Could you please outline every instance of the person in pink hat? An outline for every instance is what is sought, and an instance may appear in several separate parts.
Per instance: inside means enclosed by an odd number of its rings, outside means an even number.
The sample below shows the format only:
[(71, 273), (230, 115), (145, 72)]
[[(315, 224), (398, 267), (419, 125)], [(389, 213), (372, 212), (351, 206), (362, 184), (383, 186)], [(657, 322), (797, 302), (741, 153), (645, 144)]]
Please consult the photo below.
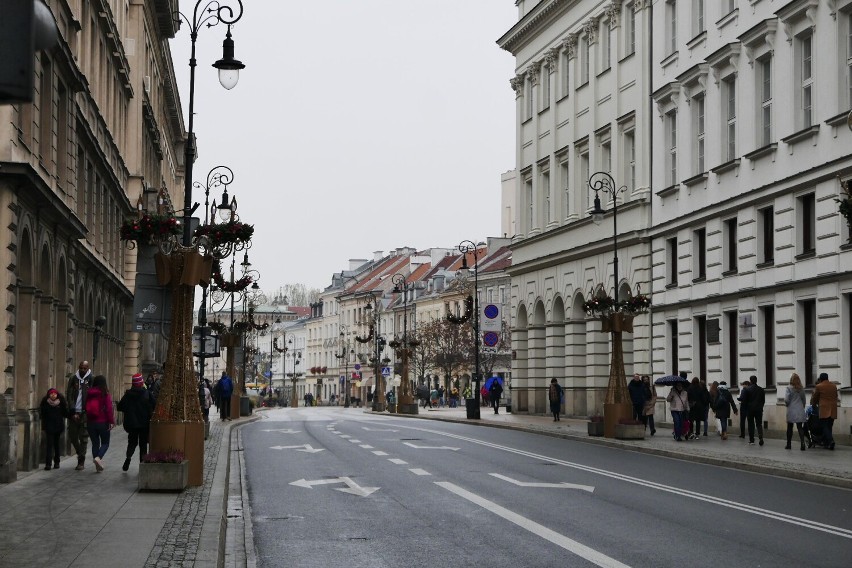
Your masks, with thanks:
[(148, 450), (149, 427), (155, 401), (145, 386), (142, 373), (137, 373), (132, 376), (131, 388), (126, 391), (119, 402), (117, 407), (119, 411), (123, 413), (123, 427), (128, 434), (126, 454), (126, 458), (122, 467), (122, 471), (128, 471), (132, 457), (138, 444), (140, 450), (139, 455), (140, 462)]

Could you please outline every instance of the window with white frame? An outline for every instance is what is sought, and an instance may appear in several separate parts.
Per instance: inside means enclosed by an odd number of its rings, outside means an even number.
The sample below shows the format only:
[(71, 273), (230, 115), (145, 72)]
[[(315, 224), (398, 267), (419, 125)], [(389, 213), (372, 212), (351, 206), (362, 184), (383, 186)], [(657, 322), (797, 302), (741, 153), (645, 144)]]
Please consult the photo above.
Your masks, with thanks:
[(814, 193), (808, 193), (798, 197), (797, 225), (798, 231), (797, 239), (798, 241), (798, 254), (803, 255), (809, 255), (815, 253), (816, 243), (816, 205)]
[(551, 78), (550, 67), (543, 65), (540, 70), (541, 76), (540, 84), (541, 98), (541, 111), (550, 108), (551, 84)]
[(531, 230), (535, 227), (534, 222), (535, 221), (534, 214), (534, 204), (535, 206), (532, 179), (528, 177), (524, 181), (525, 195), (527, 210), (527, 231)]
[(635, 10), (634, 3), (632, 2), (626, 4), (623, 11), (624, 17), (624, 24), (623, 26), (625, 42), (625, 57), (634, 53), (635, 53), (636, 41), (636, 29)]
[(678, 253), (677, 236), (666, 239), (667, 276), (667, 287), (673, 287), (678, 285)]
[(735, 10), (737, 6), (736, 5), (736, 0), (723, 0), (723, 15), (727, 14)]
[(758, 80), (759, 102), (760, 108), (758, 114), (758, 120), (759, 126), (758, 133), (758, 139), (760, 146), (766, 146), (772, 142), (772, 58), (768, 56), (758, 61)]
[(723, 117), (724, 121), (723, 128), (723, 155), (726, 162), (737, 158), (736, 131), (737, 114), (736, 111), (736, 75), (731, 75), (723, 81), (722, 89), (723, 103)]
[(799, 90), (800, 122), (799, 126), (802, 128), (807, 128), (813, 125), (814, 78), (813, 67), (812, 34), (809, 32), (796, 38), (796, 45), (799, 81)]
[(762, 208), (758, 210), (758, 231), (760, 258), (760, 264), (772, 264), (774, 260), (775, 245), (774, 238), (775, 229), (774, 224), (774, 206), (770, 206)]
[(696, 36), (705, 31), (705, 4), (704, 0), (693, 0), (693, 32)]
[(671, 54), (677, 51), (677, 7), (676, 0), (666, 0), (665, 10), (666, 26), (666, 41), (667, 49), (666, 54)]
[(569, 158), (567, 153), (557, 157), (559, 164), (559, 185), (562, 191), (563, 201), (563, 214), (566, 219), (570, 217), (572, 213), (571, 207)]
[(738, 269), (738, 246), (737, 221), (735, 217), (723, 220), (723, 244), (724, 248), (723, 269), (724, 273), (736, 273)]
[(569, 94), (570, 85), (569, 81), (570, 77), (570, 66), (571, 60), (567, 51), (563, 50), (560, 55), (561, 67), (560, 71), (561, 75), (561, 96), (566, 98)]
[(608, 132), (606, 135), (601, 137), (599, 145), (600, 149), (600, 170), (608, 173), (612, 173), (612, 152), (611, 141)]
[(630, 192), (636, 189), (636, 150), (635, 131), (631, 129), (625, 131), (623, 135), (624, 163), (624, 179)]
[(590, 36), (586, 35), (578, 40), (580, 56), (580, 86), (587, 84), (589, 80), (589, 74), (590, 64), (589, 60), (590, 56)]
[(592, 199), (588, 185), (590, 169), (589, 153), (588, 144), (585, 144), (578, 149), (578, 159), (579, 169), (578, 173), (579, 179), (579, 186), (577, 187), (585, 188), (587, 196), (586, 203), (583, 205), (588, 209), (591, 205)]
[(540, 174), (540, 193), (542, 197), (543, 209), (543, 213), (542, 224), (545, 225), (551, 221), (551, 201), (550, 174), (549, 167), (546, 163), (539, 166)]
[(693, 232), (693, 280), (702, 280), (706, 278), (706, 269), (707, 265), (706, 254), (707, 250), (706, 241), (706, 228), (703, 227)]
[(666, 185), (669, 186), (676, 184), (678, 180), (677, 173), (677, 110), (673, 109), (665, 114), (665, 142), (667, 151), (666, 156)]
[(694, 147), (694, 173), (699, 174), (706, 171), (705, 162), (705, 96), (703, 92), (694, 98), (691, 106), (693, 114), (693, 124), (696, 140)]
[(609, 20), (602, 20), (600, 25), (601, 25), (599, 33), (600, 35), (600, 44), (601, 62), (600, 71), (602, 72), (610, 69), (611, 65), (611, 29)]
[(525, 108), (524, 117), (525, 121), (533, 117), (533, 83), (528, 73), (524, 86), (524, 110)]
[(843, 18), (843, 21), (845, 25), (845, 40), (846, 82), (846, 103), (845, 108), (852, 107), (852, 13), (846, 13)]

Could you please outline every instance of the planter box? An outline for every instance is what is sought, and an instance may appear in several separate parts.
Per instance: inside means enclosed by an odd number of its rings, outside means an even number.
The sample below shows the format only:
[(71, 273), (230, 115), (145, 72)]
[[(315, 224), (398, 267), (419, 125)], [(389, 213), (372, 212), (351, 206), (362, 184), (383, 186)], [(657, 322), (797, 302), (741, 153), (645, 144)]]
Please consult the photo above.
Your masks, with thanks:
[(150, 491), (182, 491), (188, 486), (189, 465), (189, 461), (187, 460), (179, 464), (171, 463), (139, 463), (138, 486), (139, 490)]
[(604, 421), (598, 422), (587, 422), (588, 428), (588, 436), (595, 436), (599, 437), (604, 435)]
[(645, 426), (641, 424), (636, 425), (630, 424), (617, 424), (615, 431), (615, 438), (623, 440), (642, 440), (645, 436)]

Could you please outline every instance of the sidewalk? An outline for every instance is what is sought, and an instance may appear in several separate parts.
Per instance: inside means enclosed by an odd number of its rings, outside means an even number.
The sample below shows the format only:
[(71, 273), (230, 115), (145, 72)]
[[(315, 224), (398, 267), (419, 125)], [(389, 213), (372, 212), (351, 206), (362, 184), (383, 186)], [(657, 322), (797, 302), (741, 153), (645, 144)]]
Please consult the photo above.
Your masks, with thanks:
[[(31, 567), (166, 567), (189, 566), (205, 567), (253, 565), (251, 543), (246, 550), (242, 517), (242, 496), (244, 492), (237, 436), (230, 436), (234, 427), (260, 418), (256, 415), (222, 423), (211, 413), (210, 435), (205, 444), (204, 484), (178, 493), (137, 492), (138, 448), (128, 473), (121, 470), (125, 454), (127, 436), (121, 427), (114, 428), (105, 462), (105, 471), (97, 475), (90, 456), (83, 471), (75, 471), (76, 456), (64, 457), (59, 470), (19, 472), (18, 481), (0, 486), (0, 566)], [(229, 503), (229, 496), (238, 498), (235, 503)]]
[(838, 445), (833, 452), (816, 446), (801, 452), (797, 434), (794, 430), (792, 450), (785, 450), (786, 439), (765, 438), (765, 446), (751, 445), (734, 433), (724, 442), (711, 426), (708, 436), (691, 441), (680, 442), (674, 441), (671, 426), (657, 427), (656, 436), (646, 436), (645, 440), (627, 441), (588, 436), (587, 420), (563, 418), (556, 423), (551, 416), (535, 416), (507, 413), (503, 408), (498, 416), (490, 408), (482, 407), (480, 420), (467, 420), (465, 408), (450, 408), (426, 409), (421, 407), (417, 416), (397, 414), (391, 416), (460, 422), (498, 428), (507, 428), (652, 454), (779, 476), (852, 489), (852, 448)]

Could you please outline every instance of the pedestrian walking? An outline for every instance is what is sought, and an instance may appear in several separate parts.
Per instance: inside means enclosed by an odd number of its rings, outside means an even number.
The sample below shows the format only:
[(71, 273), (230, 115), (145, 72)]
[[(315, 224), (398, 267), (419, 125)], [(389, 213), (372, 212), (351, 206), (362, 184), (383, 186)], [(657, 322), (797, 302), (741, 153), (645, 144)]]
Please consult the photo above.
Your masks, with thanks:
[(86, 420), (86, 404), (87, 392), (92, 383), (92, 373), (88, 360), (80, 362), (76, 373), (70, 377), (67, 384), (65, 397), (69, 406), (68, 437), (76, 453), (78, 462), (75, 470), (83, 470), (85, 462), (88, 443), (89, 439)]
[(652, 383), (649, 375), (642, 375), (641, 379), (645, 393), (645, 403), (643, 409), (643, 422), (646, 428), (650, 427), (650, 435), (653, 436), (656, 432), (654, 420), (655, 409), (658, 397), (656, 386)]
[(205, 379), (199, 381), (199, 401), (202, 412), (204, 422), (209, 422), (209, 414), (212, 403), (212, 395), (209, 386), (209, 382)]
[(628, 384), (628, 390), (631, 400), (632, 405), (633, 419), (639, 421), (643, 421), (646, 398), (646, 390), (641, 380), (641, 376), (637, 373), (635, 373), (632, 379)]
[(704, 420), (706, 404), (704, 394), (704, 390), (698, 377), (693, 377), (687, 391), (689, 410), (690, 427), (688, 435), (689, 439), (697, 439), (700, 434), (700, 424)]
[(60, 463), (60, 437), (65, 428), (65, 419), (68, 415), (68, 407), (66, 399), (60, 394), (56, 388), (50, 388), (41, 402), (39, 407), (41, 423), (41, 428), (44, 434), (45, 442), (45, 470), (59, 469)]
[(106, 377), (98, 374), (93, 380), (92, 385), (88, 390), (86, 401), (86, 412), (87, 428), (92, 447), (92, 454), (97, 473), (101, 473), (104, 468), (102, 460), (109, 447), (111, 431), (115, 424), (112, 399), (108, 389)]
[(688, 396), (685, 390), (682, 382), (677, 382), (671, 389), (666, 399), (669, 404), (674, 426), (673, 436), (676, 441), (682, 441), (688, 432), (683, 428), (684, 424), (684, 419), (687, 418), (689, 409)]
[(230, 420), (231, 408), (230, 400), (233, 393), (233, 383), (231, 379), (224, 370), (217, 384), (217, 391), (220, 402), (220, 419), (223, 421)]
[(700, 381), (702, 392), (703, 409), (704, 409), (702, 420), (704, 424), (703, 431), (703, 436), (708, 437), (709, 419), (709, 415), (711, 403), (711, 398), (705, 379)]
[(117, 406), (118, 410), (123, 413), (123, 428), (128, 433), (126, 453), (126, 458), (122, 467), (122, 471), (128, 471), (132, 457), (138, 445), (139, 448), (139, 458), (141, 463), (142, 458), (148, 451), (149, 427), (154, 407), (153, 398), (145, 387), (142, 375), (138, 373), (132, 376), (131, 388), (125, 391)]
[(559, 421), (560, 419), (561, 406), (563, 401), (563, 388), (559, 384), (556, 378), (551, 378), (548, 394), (550, 404), (550, 408), (554, 421)]
[(756, 376), (752, 375), (749, 379), (749, 385), (741, 395), (741, 409), (746, 415), (749, 440), (750, 445), (755, 444), (755, 424), (760, 446), (764, 446), (762, 417), (765, 401), (765, 390), (758, 385)]
[(805, 452), (806, 446), (803, 426), (807, 419), (805, 410), (806, 400), (805, 392), (800, 378), (798, 374), (793, 373), (790, 380), (790, 384), (786, 388), (784, 400), (786, 405), (787, 435), (787, 441), (785, 449), (791, 450), (791, 446), (793, 426), (795, 423), (800, 439), (800, 449)]
[(824, 447), (834, 451), (835, 443), (832, 430), (834, 421), (837, 417), (838, 390), (836, 386), (830, 381), (827, 373), (824, 372), (819, 375), (817, 384), (814, 389), (811, 399), (811, 405), (816, 407), (818, 406), (819, 411), (818, 415), (822, 429), (822, 438)]
[[(746, 426), (747, 413), (744, 410), (739, 414), (739, 437), (744, 439), (747, 431)], [(737, 400), (740, 404), (740, 409), (743, 409), (742, 400), (743, 402), (743, 395), (746, 389), (750, 386), (750, 382), (747, 380), (743, 380), (740, 386), (740, 391)]]
[(490, 401), (495, 414), (499, 414), (499, 404), (503, 391), (503, 387), (499, 380), (494, 379), (488, 391), (488, 397)]
[(725, 381), (719, 382), (714, 381), (711, 390), (715, 390), (716, 395), (713, 401), (713, 406), (716, 417), (720, 422), (722, 440), (727, 440), (728, 436), (727, 429), (731, 411), (737, 416), (738, 410), (732, 394), (731, 394)]

